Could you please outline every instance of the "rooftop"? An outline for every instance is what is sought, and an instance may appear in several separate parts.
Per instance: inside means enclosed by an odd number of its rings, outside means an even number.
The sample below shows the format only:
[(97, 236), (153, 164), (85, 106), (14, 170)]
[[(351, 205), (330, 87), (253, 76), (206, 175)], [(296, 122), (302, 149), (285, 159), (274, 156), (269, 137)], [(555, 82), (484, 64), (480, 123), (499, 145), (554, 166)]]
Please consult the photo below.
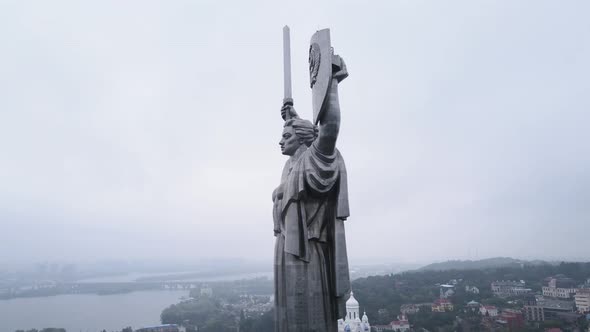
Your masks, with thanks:
[(573, 310), (574, 306), (574, 302), (554, 299), (548, 298), (541, 296), (537, 296), (536, 298), (537, 306), (539, 306), (548, 309), (563, 310), (568, 311)]

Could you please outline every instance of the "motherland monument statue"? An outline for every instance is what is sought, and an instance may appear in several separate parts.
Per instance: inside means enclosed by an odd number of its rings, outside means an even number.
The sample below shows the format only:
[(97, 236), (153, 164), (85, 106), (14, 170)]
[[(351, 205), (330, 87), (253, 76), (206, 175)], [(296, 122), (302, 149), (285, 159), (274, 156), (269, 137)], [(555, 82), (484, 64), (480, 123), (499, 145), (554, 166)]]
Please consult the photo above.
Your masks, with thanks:
[(312, 37), (309, 50), (309, 71), (312, 94), (313, 122), (300, 118), (293, 106), (291, 86), (289, 27), (283, 29), (284, 47), (284, 72), (285, 76), (284, 97), (281, 115), (285, 122), (280, 143), (281, 153), (290, 157), (283, 168), (280, 185), (272, 192), (274, 229), (276, 239), (274, 261), (275, 313), (275, 332), (337, 332), (337, 320), (346, 316), (345, 305), (350, 293), (350, 284), (344, 227), (344, 222), (349, 214), (346, 168), (342, 157), (336, 146), (341, 117), (338, 93), (338, 84), (349, 75), (345, 64), (340, 56), (334, 54), (331, 46), (329, 29), (317, 31)]

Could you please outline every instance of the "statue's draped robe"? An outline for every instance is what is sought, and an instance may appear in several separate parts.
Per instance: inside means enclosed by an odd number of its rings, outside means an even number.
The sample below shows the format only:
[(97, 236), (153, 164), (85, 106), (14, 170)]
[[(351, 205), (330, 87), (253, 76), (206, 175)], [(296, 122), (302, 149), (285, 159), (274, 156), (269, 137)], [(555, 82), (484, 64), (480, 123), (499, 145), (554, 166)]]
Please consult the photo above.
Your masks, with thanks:
[(349, 216), (346, 170), (343, 159), (336, 149), (332, 155), (322, 154), (313, 143), (308, 149), (301, 149), (288, 160), (284, 168), (280, 185), (273, 194), (273, 215), (275, 231), (280, 232), (276, 237), (274, 269), (275, 291), (275, 332), (328, 332), (337, 331), (337, 320), (345, 315), (345, 302), (349, 295), (350, 285), (343, 221)]

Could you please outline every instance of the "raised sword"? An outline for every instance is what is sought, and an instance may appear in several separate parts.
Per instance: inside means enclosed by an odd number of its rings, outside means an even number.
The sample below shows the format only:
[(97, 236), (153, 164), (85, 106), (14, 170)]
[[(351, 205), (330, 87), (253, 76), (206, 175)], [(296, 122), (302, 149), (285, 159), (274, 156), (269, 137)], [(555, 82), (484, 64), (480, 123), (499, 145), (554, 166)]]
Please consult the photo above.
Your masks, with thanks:
[(283, 28), (283, 45), (284, 79), (284, 94), (283, 105), (288, 105), (293, 106), (292, 90), (291, 79), (291, 65), (290, 42), (290, 29), (286, 24)]

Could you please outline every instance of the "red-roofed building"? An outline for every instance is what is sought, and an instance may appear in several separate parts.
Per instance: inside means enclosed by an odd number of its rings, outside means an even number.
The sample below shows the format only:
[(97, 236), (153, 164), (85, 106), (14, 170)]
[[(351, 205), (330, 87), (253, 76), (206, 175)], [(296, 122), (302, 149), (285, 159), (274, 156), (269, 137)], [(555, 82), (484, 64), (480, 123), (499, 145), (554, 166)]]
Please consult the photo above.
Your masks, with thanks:
[(410, 329), (410, 325), (408, 320), (406, 316), (402, 314), (401, 316), (398, 316), (398, 320), (393, 320), (390, 324), (392, 330), (397, 331), (404, 332), (409, 330)]
[(393, 330), (394, 331), (405, 332), (410, 330), (410, 326), (409, 321), (408, 321), (406, 316), (402, 314), (402, 315), (398, 316), (398, 320), (391, 321), (388, 325), (376, 325), (372, 327), (378, 332), (389, 331)]
[(454, 308), (452, 303), (447, 299), (442, 298), (444, 299), (439, 299), (435, 300), (432, 306), (432, 312), (441, 312), (452, 311)]
[(506, 323), (506, 325), (510, 331), (518, 330), (524, 327), (524, 317), (521, 311), (512, 309), (504, 309), (500, 315), (498, 319)]

